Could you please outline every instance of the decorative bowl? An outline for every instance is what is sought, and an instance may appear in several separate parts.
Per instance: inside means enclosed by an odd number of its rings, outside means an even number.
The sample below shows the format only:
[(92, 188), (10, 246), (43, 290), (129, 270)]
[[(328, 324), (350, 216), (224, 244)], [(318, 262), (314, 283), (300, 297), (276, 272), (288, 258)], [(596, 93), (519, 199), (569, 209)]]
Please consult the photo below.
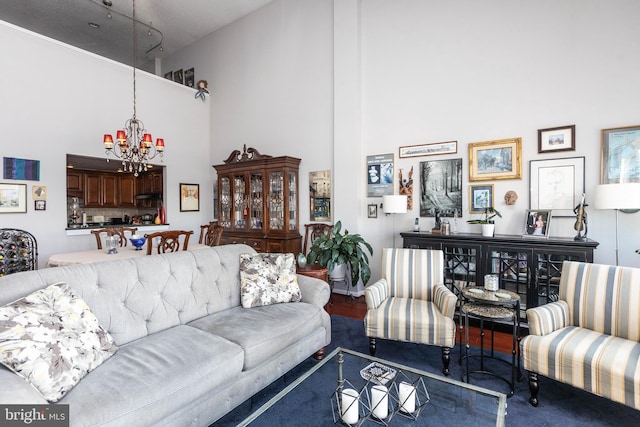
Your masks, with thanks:
[(129, 239), (131, 243), (135, 246), (136, 250), (142, 250), (142, 246), (146, 243), (146, 238), (135, 235)]

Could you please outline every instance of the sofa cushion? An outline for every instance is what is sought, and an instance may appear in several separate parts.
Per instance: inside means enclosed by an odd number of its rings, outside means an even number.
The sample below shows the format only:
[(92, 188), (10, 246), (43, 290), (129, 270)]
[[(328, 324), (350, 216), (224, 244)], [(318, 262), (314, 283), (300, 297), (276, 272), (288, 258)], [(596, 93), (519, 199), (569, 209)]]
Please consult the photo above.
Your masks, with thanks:
[(301, 293), (297, 281), (294, 254), (262, 253), (258, 254), (240, 254), (241, 301), (242, 306), (246, 308), (263, 306), (280, 303), (297, 302), (301, 300)]
[(148, 336), (121, 346), (116, 354), (98, 369), (92, 372), (62, 399), (60, 403), (70, 404), (70, 417), (75, 425), (111, 425), (134, 426), (161, 424), (179, 408), (187, 408), (193, 401), (214, 390), (224, 389), (237, 379), (242, 369), (243, 353), (240, 347), (222, 338), (185, 325), (180, 325)]
[(58, 401), (86, 375), (114, 354), (117, 348), (110, 335), (99, 325), (98, 321), (85, 302), (75, 294), (67, 284), (58, 283), (35, 292), (8, 305), (0, 308), (0, 362), (28, 381), (41, 392), (44, 398), (52, 402)]
[(193, 321), (189, 325), (225, 338), (241, 346), (244, 351), (244, 370), (252, 369), (323, 326), (322, 308), (304, 302), (296, 304), (278, 304), (254, 308), (248, 310), (241, 307), (237, 307)]

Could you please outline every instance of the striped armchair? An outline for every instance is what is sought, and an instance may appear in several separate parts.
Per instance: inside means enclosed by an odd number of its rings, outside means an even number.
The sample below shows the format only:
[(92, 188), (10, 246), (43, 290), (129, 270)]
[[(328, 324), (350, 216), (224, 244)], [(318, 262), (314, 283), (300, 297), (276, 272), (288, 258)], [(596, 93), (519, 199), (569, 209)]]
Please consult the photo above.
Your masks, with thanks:
[(530, 335), (521, 340), (521, 353), (524, 367), (529, 373), (530, 402), (534, 407), (538, 405), (539, 374), (640, 410), (640, 316), (638, 308), (640, 304), (640, 269), (564, 261), (561, 277), (558, 301), (527, 310)]
[(365, 288), (365, 296), (368, 309), (364, 320), (366, 334), (369, 338), (370, 354), (375, 355), (377, 338), (433, 345), (442, 347), (443, 374), (449, 375), (450, 350), (455, 344), (455, 323), (453, 319), (457, 298), (443, 283), (443, 269), (444, 263), (442, 251), (421, 249), (399, 249), (385, 248), (382, 252), (381, 278)]

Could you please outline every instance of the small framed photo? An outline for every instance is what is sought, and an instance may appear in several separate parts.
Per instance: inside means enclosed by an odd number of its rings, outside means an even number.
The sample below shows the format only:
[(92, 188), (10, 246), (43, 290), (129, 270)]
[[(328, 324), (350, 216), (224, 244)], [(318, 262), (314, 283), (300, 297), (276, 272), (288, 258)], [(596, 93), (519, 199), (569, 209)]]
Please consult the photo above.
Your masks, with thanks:
[(32, 186), (32, 198), (35, 200), (46, 200), (46, 186), (45, 186), (36, 185)]
[(618, 183), (635, 183), (640, 182), (640, 157), (637, 150), (640, 143), (640, 125), (617, 128), (602, 129), (601, 168), (601, 184)]
[(0, 213), (27, 213), (27, 207), (26, 200), (27, 198), (27, 184), (12, 184), (0, 183)]
[(191, 87), (195, 87), (195, 82), (194, 78), (195, 76), (194, 72), (194, 68), (191, 68), (184, 71), (184, 84), (187, 86)]
[(548, 238), (549, 235), (550, 223), (552, 216), (552, 210), (527, 210), (525, 217), (523, 236), (528, 237), (535, 237)]
[(368, 218), (377, 218), (377, 205), (375, 204), (369, 204), (367, 210)]
[(34, 200), (34, 209), (37, 211), (42, 211), (46, 210), (46, 200)]
[(180, 211), (183, 212), (195, 211), (199, 211), (199, 184), (190, 184), (180, 183)]
[(570, 125), (568, 126), (544, 129), (538, 129), (538, 153), (569, 151), (575, 151), (575, 125)]
[(486, 208), (494, 206), (494, 188), (493, 183), (489, 185), (471, 185), (469, 195), (470, 199), (469, 206), (469, 212), (473, 214), (480, 214), (484, 213)]
[(179, 69), (179, 70), (173, 72), (173, 78), (174, 82), (176, 82), (182, 84), (184, 83), (183, 73), (183, 69)]
[(506, 139), (473, 143), (468, 144), (469, 160), (469, 181), (489, 181), (505, 179), (520, 179), (522, 166), (521, 143), (521, 138)]

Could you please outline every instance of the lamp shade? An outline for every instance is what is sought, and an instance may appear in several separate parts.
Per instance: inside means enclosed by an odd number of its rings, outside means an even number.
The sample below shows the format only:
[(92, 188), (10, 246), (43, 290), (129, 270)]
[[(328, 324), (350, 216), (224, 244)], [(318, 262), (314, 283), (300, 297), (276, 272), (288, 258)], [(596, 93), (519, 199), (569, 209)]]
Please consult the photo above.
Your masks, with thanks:
[(621, 184), (604, 184), (595, 186), (594, 199), (594, 207), (597, 209), (628, 209), (632, 210), (636, 209), (640, 209), (640, 183), (625, 183)]
[(383, 211), (385, 214), (400, 213), (407, 213), (407, 195), (383, 195)]

